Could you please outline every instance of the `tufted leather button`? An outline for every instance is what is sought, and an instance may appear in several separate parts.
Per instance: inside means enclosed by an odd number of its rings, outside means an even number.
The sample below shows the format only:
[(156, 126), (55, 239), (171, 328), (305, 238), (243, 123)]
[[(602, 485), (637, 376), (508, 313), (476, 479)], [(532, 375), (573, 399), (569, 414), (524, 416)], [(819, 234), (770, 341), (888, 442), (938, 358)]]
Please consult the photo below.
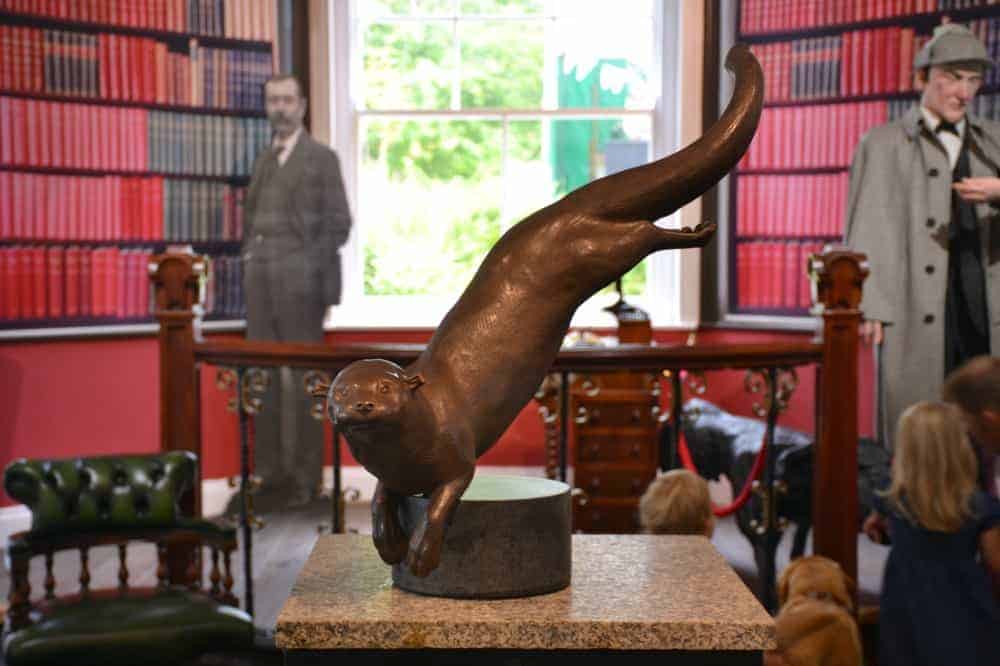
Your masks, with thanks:
[(934, 168), (931, 168), (928, 172), (928, 176), (931, 177), (936, 177), (940, 174), (939, 173), (938, 169)]
[(935, 318), (933, 314), (928, 314), (924, 316), (924, 323), (929, 324), (933, 323), (935, 319)]
[(928, 265), (926, 266), (925, 267), (925, 272), (929, 275), (934, 273), (936, 268), (932, 265)]
[(936, 226), (936, 222), (935, 218), (931, 217), (926, 220), (926, 224), (927, 228), (932, 228)]
[(103, 520), (109, 519), (111, 512), (111, 500), (109, 496), (104, 493), (97, 498), (97, 507), (99, 518)]
[(150, 500), (148, 495), (141, 495), (136, 497), (134, 501), (135, 509), (138, 516), (142, 517), (149, 513), (150, 507)]
[(113, 471), (113, 477), (112, 475), (113, 484), (117, 486), (124, 486), (128, 485), (128, 476), (123, 467), (116, 467)]

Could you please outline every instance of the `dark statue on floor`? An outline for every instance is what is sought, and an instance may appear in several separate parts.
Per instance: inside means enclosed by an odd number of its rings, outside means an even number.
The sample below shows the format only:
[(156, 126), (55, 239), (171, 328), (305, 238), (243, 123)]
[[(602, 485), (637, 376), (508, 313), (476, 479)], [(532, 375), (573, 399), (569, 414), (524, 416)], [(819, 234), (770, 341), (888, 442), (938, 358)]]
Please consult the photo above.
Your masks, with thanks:
[[(492, 248), (464, 293), (443, 320), (422, 355), (406, 369), (384, 360), (362, 360), (347, 367), (336, 376), (327, 395), (327, 413), (345, 436), (353, 456), (378, 479), (372, 506), (374, 544), (383, 560), (391, 565), (404, 561), (416, 576), (426, 576), (438, 566), (443, 539), (457, 503), (473, 477), (477, 458), (490, 448), (534, 394), (554, 359), (577, 306), (656, 250), (703, 247), (715, 234), (715, 224), (702, 224), (693, 229), (667, 230), (653, 224), (707, 191), (732, 169), (750, 145), (762, 110), (763, 79), (759, 63), (744, 46), (731, 49), (725, 65), (736, 75), (735, 92), (724, 114), (697, 142), (666, 158), (594, 181), (513, 226)], [(400, 525), (398, 507), (404, 495), (429, 495), (427, 515), (408, 536)]]

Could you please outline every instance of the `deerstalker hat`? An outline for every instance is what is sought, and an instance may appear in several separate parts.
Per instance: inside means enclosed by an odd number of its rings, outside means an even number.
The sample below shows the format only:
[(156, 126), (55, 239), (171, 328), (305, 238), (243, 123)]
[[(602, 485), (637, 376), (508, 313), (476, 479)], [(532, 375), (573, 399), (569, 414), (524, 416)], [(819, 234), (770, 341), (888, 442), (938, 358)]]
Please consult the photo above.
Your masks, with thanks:
[(967, 28), (961, 24), (948, 23), (935, 28), (933, 36), (920, 50), (914, 58), (914, 69), (920, 69), (931, 66), (962, 62), (975, 63), (987, 68), (992, 67), (994, 63), (990, 58), (984, 44)]

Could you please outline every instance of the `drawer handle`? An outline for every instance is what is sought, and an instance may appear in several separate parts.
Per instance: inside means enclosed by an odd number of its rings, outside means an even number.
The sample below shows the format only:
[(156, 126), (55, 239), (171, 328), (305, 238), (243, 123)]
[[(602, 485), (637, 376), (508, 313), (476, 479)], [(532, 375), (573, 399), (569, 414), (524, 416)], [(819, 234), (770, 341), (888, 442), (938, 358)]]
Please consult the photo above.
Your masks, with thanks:
[(588, 411), (586, 407), (580, 406), (577, 411), (577, 415), (574, 417), (574, 422), (579, 425), (587, 424), (590, 420), (590, 416)]
[(639, 408), (633, 408), (631, 412), (632, 421), (636, 423), (640, 422), (642, 420), (642, 416), (641, 412)]
[(641, 452), (641, 448), (640, 444), (636, 443), (634, 443), (631, 448), (631, 452), (634, 458), (635, 457), (639, 457)]
[(632, 478), (632, 488), (634, 493), (638, 493), (638, 492), (642, 487), (641, 481), (637, 478)]
[(597, 490), (600, 486), (600, 481), (599, 477), (596, 477), (591, 480), (590, 484), (591, 488)]
[(583, 489), (578, 487), (574, 487), (571, 491), (571, 496), (575, 502), (577, 506), (583, 507), (587, 505), (589, 501), (589, 497)]
[(591, 454), (592, 456), (597, 457), (598, 456), (600, 452), (600, 448), (597, 444), (593, 444), (590, 448)]

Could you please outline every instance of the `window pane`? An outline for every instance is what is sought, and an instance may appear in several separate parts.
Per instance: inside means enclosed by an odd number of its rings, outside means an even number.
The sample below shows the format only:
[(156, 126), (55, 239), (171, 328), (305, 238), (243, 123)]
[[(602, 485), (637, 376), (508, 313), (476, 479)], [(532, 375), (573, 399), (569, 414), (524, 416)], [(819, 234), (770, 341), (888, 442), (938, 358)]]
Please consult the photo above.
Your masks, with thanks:
[(361, 122), (362, 149), (359, 178), (359, 214), (366, 221), (362, 230), (364, 247), (364, 290), (366, 295), (397, 295), (402, 294), (457, 295), (468, 283), (488, 249), (496, 242), (501, 232), (502, 184), (501, 179), (502, 123), (495, 121), (382, 120), (368, 118)]
[(541, 0), (460, 0), (460, 8), (463, 15), (510, 16), (541, 15), (545, 10), (545, 2)]
[(394, 16), (407, 16), (411, 17), (453, 15), (456, 9), (456, 0), (359, 0), (355, 5), (361, 18), (366, 19)]
[(459, 24), (459, 37), (461, 45), (461, 108), (540, 108), (542, 104), (542, 79), (544, 56), (544, 27), (541, 21), (467, 21)]
[(450, 107), (453, 72), (455, 68), (455, 53), (452, 26), (450, 22), (401, 22), (397, 23), (374, 23), (364, 29), (363, 85), (362, 99), (365, 109), (446, 109)]
[[(509, 122), (508, 151), (504, 192), (504, 226), (515, 223), (526, 216), (594, 179), (649, 162), (651, 146), (651, 122), (648, 116), (627, 116), (584, 120), (545, 120), (513, 121)], [(646, 266), (644, 261), (627, 274), (623, 284), (627, 295), (644, 293), (646, 281)]]

